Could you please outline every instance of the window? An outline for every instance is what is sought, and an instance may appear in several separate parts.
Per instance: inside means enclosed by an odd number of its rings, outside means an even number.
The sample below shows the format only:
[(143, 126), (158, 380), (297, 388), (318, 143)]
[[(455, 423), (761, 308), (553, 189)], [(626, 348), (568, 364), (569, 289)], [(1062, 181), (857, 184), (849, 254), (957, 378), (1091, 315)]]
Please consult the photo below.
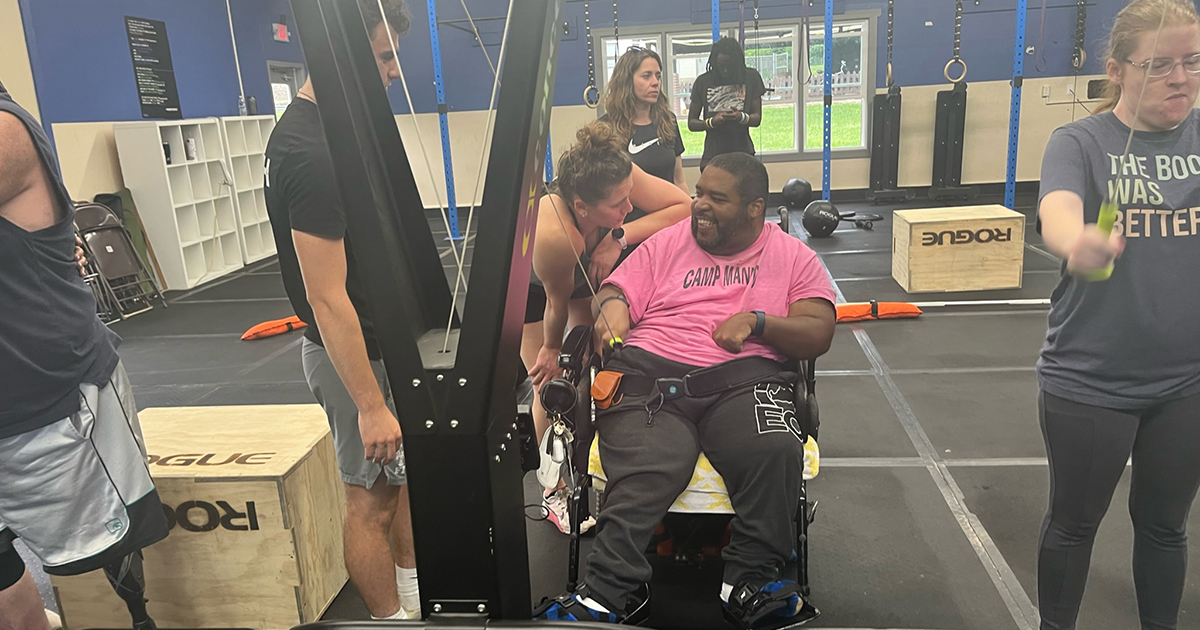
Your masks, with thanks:
[(762, 121), (759, 127), (751, 129), (751, 135), (758, 153), (794, 152), (798, 145), (796, 96), (793, 83), (794, 51), (800, 48), (794, 45), (797, 29), (762, 29), (755, 35), (748, 29), (745, 49), (747, 66), (754, 68), (759, 72), (767, 89), (762, 102)]
[[(824, 29), (821, 21), (810, 22), (807, 55), (804, 50), (803, 30), (798, 18), (791, 20), (773, 20), (761, 23), (757, 31), (747, 23), (745, 47), (747, 65), (759, 72), (768, 91), (763, 98), (763, 120), (759, 127), (750, 129), (758, 154), (793, 155), (820, 151), (822, 146)], [(598, 38), (597, 81), (602, 84), (607, 81), (619, 56), (634, 45), (657, 51), (663, 59), (663, 87), (679, 120), (685, 147), (684, 157), (698, 157), (703, 153), (704, 133), (688, 131), (687, 124), (692, 87), (696, 78), (705, 72), (712, 45), (711, 30), (691, 25), (673, 27), (634, 27), (627, 35), (623, 28), (619, 43), (610, 34)], [(840, 150), (865, 148), (869, 110), (866, 99), (875, 92), (866, 73), (869, 20), (842, 18), (834, 21), (833, 66), (832, 148)], [(736, 29), (727, 26), (724, 34), (736, 37)]]
[(670, 35), (670, 77), (664, 76), (664, 82), (669, 81), (671, 105), (680, 123), (680, 127), (685, 148), (684, 157), (698, 157), (702, 155), (704, 143), (704, 132), (691, 132), (687, 125), (692, 89), (695, 79), (705, 72), (708, 58), (712, 48), (711, 33), (700, 32)]
[[(619, 42), (611, 37), (600, 37), (601, 57), (603, 64), (603, 71), (597, 70), (597, 80), (598, 86), (602, 91), (614, 69), (617, 59), (628, 50), (633, 47), (650, 49), (662, 56), (661, 40), (658, 35), (646, 36), (620, 37)], [(666, 71), (664, 67), (664, 82), (666, 79)]]
[[(831, 79), (832, 93), (831, 124), (831, 147), (835, 149), (864, 148), (867, 114), (866, 95), (873, 90), (864, 89), (863, 80), (866, 54), (864, 33), (866, 29), (866, 21), (834, 23), (833, 33)], [(823, 142), (824, 57), (825, 53), (824, 25), (810, 25), (809, 50), (806, 87), (804, 91), (805, 111), (805, 151), (821, 151)]]

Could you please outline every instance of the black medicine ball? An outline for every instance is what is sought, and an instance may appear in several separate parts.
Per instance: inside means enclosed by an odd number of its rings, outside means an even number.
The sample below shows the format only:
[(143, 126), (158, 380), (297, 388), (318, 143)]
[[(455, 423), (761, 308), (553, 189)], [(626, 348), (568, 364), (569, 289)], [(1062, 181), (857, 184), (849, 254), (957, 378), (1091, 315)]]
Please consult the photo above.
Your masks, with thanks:
[(798, 209), (807, 207), (813, 200), (813, 190), (811, 184), (806, 180), (799, 178), (792, 178), (784, 187), (782, 193), (785, 201), (791, 208)]
[(827, 237), (831, 235), (839, 224), (841, 217), (837, 209), (831, 202), (823, 200), (812, 201), (806, 208), (802, 218), (802, 224), (805, 230), (813, 237)]

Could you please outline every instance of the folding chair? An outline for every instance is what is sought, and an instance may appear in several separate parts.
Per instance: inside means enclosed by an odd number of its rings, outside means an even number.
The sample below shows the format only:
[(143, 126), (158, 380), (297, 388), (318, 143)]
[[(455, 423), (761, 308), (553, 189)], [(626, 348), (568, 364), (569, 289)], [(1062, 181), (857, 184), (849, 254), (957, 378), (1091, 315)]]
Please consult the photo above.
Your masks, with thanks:
[[(92, 202), (83, 202), (76, 206), (75, 227), (84, 242), (90, 265), (94, 265), (99, 277), (109, 289), (102, 291), (115, 305), (115, 311), (123, 318), (153, 309), (152, 300), (157, 299), (165, 309), (167, 304), (155, 279), (148, 267), (138, 254), (120, 218), (105, 205)], [(98, 298), (98, 310), (102, 307)]]

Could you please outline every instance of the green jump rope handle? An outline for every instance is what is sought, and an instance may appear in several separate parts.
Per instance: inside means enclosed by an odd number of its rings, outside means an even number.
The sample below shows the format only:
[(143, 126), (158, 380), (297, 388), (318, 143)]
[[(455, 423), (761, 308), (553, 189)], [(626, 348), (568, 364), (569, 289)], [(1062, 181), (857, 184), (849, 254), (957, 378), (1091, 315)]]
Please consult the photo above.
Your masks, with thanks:
[[(1107, 235), (1111, 233), (1115, 223), (1117, 210), (1117, 205), (1115, 201), (1107, 200), (1101, 205), (1098, 215), (1097, 224), (1097, 228)], [(1094, 271), (1088, 272), (1084, 274), (1085, 279), (1092, 282), (1102, 282), (1108, 280), (1112, 275), (1114, 268), (1114, 264), (1110, 263), (1106, 268)]]

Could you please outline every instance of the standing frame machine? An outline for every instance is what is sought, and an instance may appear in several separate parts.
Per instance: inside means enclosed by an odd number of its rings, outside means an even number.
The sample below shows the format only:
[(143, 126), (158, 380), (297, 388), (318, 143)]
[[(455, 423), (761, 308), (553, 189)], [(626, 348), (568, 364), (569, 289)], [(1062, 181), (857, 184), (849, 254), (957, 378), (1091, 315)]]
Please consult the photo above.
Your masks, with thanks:
[[(499, 94), (492, 155), (506, 158), (489, 160), (475, 257), (488, 263), (475, 266), (461, 322), (453, 321), (451, 296), (408, 159), (387, 99), (356, 2), (337, 0), (291, 0), (312, 79), (357, 262), (382, 352), (403, 432), (415, 542), (423, 610), (446, 627), (533, 627), (521, 463), (514, 387), (539, 198), (541, 194), (563, 0), (516, 0), (511, 17), (523, 35), (512, 40), (504, 65), (509, 70)], [(446, 496), (456, 496), (456, 510), (444, 510)], [(363, 624), (340, 623), (307, 626), (348, 628)], [(453, 323), (447, 343), (443, 343), (448, 312)], [(489, 619), (526, 620), (511, 624), (489, 624)]]

